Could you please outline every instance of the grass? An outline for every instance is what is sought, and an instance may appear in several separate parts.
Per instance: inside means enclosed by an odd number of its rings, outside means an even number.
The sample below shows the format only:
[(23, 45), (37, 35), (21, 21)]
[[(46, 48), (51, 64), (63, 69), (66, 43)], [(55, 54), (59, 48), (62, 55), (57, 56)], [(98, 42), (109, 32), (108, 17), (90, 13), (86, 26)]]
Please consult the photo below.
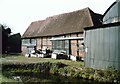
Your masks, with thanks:
[(9, 57), (1, 58), (2, 60), (2, 64), (7, 63), (15, 63), (13, 64), (20, 63), (37, 63), (48, 62), (55, 63), (60, 62), (73, 67), (80, 67), (84, 65), (84, 63), (79, 61), (77, 61), (66, 60), (60, 59), (60, 60), (49, 58), (44, 58), (30, 57), (30, 58), (23, 56), (7, 56)]
[[(0, 58), (0, 62), (1, 60), (0, 64), (22, 64), (37, 63), (41, 63), (46, 62), (55, 63), (60, 62), (67, 65), (71, 67), (80, 67), (84, 65), (83, 62), (77, 61), (66, 60), (60, 59), (60, 60), (49, 58), (45, 58), (31, 57), (29, 58), (24, 56), (16, 55), (17, 56), (13, 55), (8, 55), (6, 56), (2, 57), (4, 58)], [(1, 74), (3, 73), (0, 73), (0, 74), (0, 79), (1, 77), (0, 82), (0, 84), (3, 82), (14, 82), (16, 81), (10, 78), (8, 78)]]

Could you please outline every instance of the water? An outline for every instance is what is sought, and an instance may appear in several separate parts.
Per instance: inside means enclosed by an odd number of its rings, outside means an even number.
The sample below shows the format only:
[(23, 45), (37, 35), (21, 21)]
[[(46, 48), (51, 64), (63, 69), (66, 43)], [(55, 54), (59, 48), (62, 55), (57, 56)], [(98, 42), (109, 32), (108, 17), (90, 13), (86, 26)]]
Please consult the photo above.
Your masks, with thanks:
[(15, 75), (20, 75), (16, 77), (20, 77), (20, 78), (24, 84), (28, 84), (30, 82), (36, 82), (37, 83), (38, 82), (43, 84), (43, 83), (47, 84), (45, 83), (52, 83), (53, 84), (54, 83), (61, 84), (65, 83), (63, 84), (74, 84), (72, 83), (79, 84), (106, 84), (108, 83), (103, 83), (94, 81), (90, 80), (92, 81), (83, 79), (78, 78), (80, 79), (70, 77), (66, 77), (56, 74), (58, 75), (55, 75), (47, 73), (48, 74), (44, 73), (33, 73), (35, 74), (31, 73), (28, 73), (24, 74), (26, 73), (23, 74), (19, 73), (21, 74), (17, 74)]

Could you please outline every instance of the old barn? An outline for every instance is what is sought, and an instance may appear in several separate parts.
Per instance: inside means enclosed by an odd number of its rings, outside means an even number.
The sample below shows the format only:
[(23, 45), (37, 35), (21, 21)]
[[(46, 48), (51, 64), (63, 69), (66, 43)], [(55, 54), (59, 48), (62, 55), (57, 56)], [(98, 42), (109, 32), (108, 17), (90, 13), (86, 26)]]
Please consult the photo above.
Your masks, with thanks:
[(82, 58), (84, 55), (84, 33), (83, 35), (84, 29), (85, 27), (94, 26), (98, 26), (102, 24), (101, 22), (102, 16), (102, 15), (95, 13), (90, 9), (89, 8), (85, 8), (83, 9), (67, 13), (57, 15), (49, 17), (44, 20), (43, 20), (32, 22), (25, 32), (22, 37), (22, 53), (23, 55), (27, 54), (31, 54), (32, 49), (37, 50), (39, 49), (44, 50), (47, 48), (48, 48), (54, 52), (52, 53), (59, 53), (64, 52), (64, 54), (71, 56), (78, 56)]

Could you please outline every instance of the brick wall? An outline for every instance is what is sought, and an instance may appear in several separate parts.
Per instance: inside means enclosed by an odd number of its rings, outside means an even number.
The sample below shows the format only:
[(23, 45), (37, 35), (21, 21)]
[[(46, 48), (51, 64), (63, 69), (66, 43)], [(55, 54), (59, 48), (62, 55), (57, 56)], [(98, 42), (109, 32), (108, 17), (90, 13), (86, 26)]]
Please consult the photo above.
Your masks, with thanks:
[[(70, 44), (71, 44), (70, 48), (71, 50), (71, 54), (74, 56), (78, 56), (83, 57), (84, 55), (84, 51), (82, 50), (81, 52), (81, 49), (83, 49), (83, 45), (80, 44), (83, 43), (83, 40), (70, 40)], [(48, 47), (50, 49), (52, 49), (52, 41), (50, 41), (51, 37), (43, 37), (41, 38), (37, 38), (36, 45), (36, 49), (46, 49)], [(84, 35), (82, 34), (68, 34), (63, 37), (80, 37)], [(27, 46), (23, 45), (22, 46), (22, 53), (23, 55), (27, 53)]]
[[(83, 57), (84, 55), (84, 50), (82, 50), (84, 46), (80, 44), (84, 43), (83, 42), (83, 40), (71, 40), (71, 54), (74, 56), (78, 56)], [(84, 35), (82, 34), (71, 34), (71, 37), (82, 37)]]
[(48, 47), (50, 49), (52, 49), (52, 42), (49, 40), (52, 38), (48, 37), (45, 37), (41, 38), (37, 38), (37, 47), (36, 45), (37, 49), (46, 49)]
[(26, 45), (22, 45), (21, 49), (22, 47), (21, 51), (22, 49), (22, 55), (25, 55), (27, 52), (27, 46)]

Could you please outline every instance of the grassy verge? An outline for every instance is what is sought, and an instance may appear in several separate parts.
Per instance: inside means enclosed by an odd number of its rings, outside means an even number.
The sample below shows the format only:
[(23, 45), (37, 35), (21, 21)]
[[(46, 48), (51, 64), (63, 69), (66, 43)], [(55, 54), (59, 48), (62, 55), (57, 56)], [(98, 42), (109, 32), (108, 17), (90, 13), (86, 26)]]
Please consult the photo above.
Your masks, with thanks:
[[(62, 63), (68, 66), (75, 67), (83, 67), (83, 62), (76, 62), (69, 60), (59, 60), (48, 58), (33, 58), (35, 57), (28, 58), (23, 56), (17, 55), (18, 56), (12, 55), (5, 55), (1, 57), (4, 57), (0, 59), (1, 60), (1, 64), (4, 65), (11, 65), (9, 66), (10, 68), (12, 64), (14, 68), (15, 64), (16, 65), (20, 66), (25, 65), (28, 67), (27, 65), (32, 64), (36, 64), (37, 65), (39, 63), (43, 63), (44, 66), (44, 63), (47, 63), (45, 62), (50, 63), (54, 63), (52, 64), (57, 63)], [(38, 70), (40, 69), (35, 69), (35, 68), (31, 70), (27, 70), (22, 68), (23, 69), (10, 69), (8, 70), (9, 72), (12, 71), (16, 73), (16, 72), (19, 73), (24, 72), (22, 73), (26, 72), (24, 73), (29, 72), (31, 73), (32, 71), (32, 73), (35, 72), (40, 72)], [(4, 80), (2, 80), (4, 83), (5, 79), (7, 81), (8, 79), (8, 83), (10, 80), (12, 83), (12, 79), (11, 78), (4, 75), (0, 75), (3, 77), (0, 77)], [(55, 66), (54, 69), (50, 69), (52, 70), (50, 71), (55, 73)], [(8, 73), (7, 75), (9, 75)]]
[[(77, 78), (79, 80), (81, 79), (92, 80), (100, 82), (111, 83), (120, 83), (120, 72), (116, 70), (109, 69), (105, 70), (95, 70), (91, 68), (86, 68), (82, 67), (84, 68), (78, 67), (72, 67), (68, 65), (66, 65), (60, 62), (56, 63), (46, 62), (42, 62), (44, 63), (39, 63), (23, 64), (3, 64), (3, 66), (2, 66), (4, 70), (3, 71), (4, 76), (9, 77), (10, 75), (13, 76), (22, 76), (23, 78), (22, 80), (25, 81), (29, 81), (33, 82), (34, 80), (32, 80), (37, 77), (38, 78), (39, 78), (41, 73), (46, 75), (46, 73), (49, 77), (49, 74), (53, 74), (59, 76), (59, 75), (64, 77), (68, 77)], [(25, 78), (24, 80), (24, 75), (25, 76), (28, 76)], [(37, 79), (35, 81), (38, 81), (40, 79)], [(31, 78), (34, 78), (33, 79), (29, 80)], [(32, 76), (34, 76), (35, 77), (33, 77)], [(29, 77), (29, 79), (27, 78)], [(52, 79), (51, 81), (53, 81)]]
[[(33, 76), (33, 78), (31, 77), (35, 74), (38, 74), (38, 78), (39, 78), (40, 73), (48, 73), (56, 75), (60, 75), (64, 77), (68, 77), (77, 78), (79, 81), (79, 79), (92, 80), (101, 82), (114, 83), (120, 83), (120, 71), (115, 70), (110, 68), (105, 70), (95, 70), (91, 68), (86, 68), (83, 66), (83, 62), (76, 62), (68, 60), (57, 60), (49, 58), (27, 58), (23, 56), (19, 56), (15, 57), (16, 56), (13, 56), (9, 57), (5, 57), (3, 61), (2, 59), (2, 65), (4, 66), (2, 66), (4, 70), (3, 71), (4, 76), (7, 77), (9, 75), (11, 75), (9, 73), (12, 73), (12, 75), (21, 75), (22, 73), (22, 77), (26, 79), (22, 79), (25, 81), (38, 81), (39, 79), (35, 79)], [(10, 72), (8, 73), (7, 73), (5, 72)], [(4, 77), (2, 78), (6, 79)], [(28, 77), (25, 76), (30, 76)], [(29, 79), (32, 78), (31, 80)], [(36, 75), (35, 76), (36, 78)]]

